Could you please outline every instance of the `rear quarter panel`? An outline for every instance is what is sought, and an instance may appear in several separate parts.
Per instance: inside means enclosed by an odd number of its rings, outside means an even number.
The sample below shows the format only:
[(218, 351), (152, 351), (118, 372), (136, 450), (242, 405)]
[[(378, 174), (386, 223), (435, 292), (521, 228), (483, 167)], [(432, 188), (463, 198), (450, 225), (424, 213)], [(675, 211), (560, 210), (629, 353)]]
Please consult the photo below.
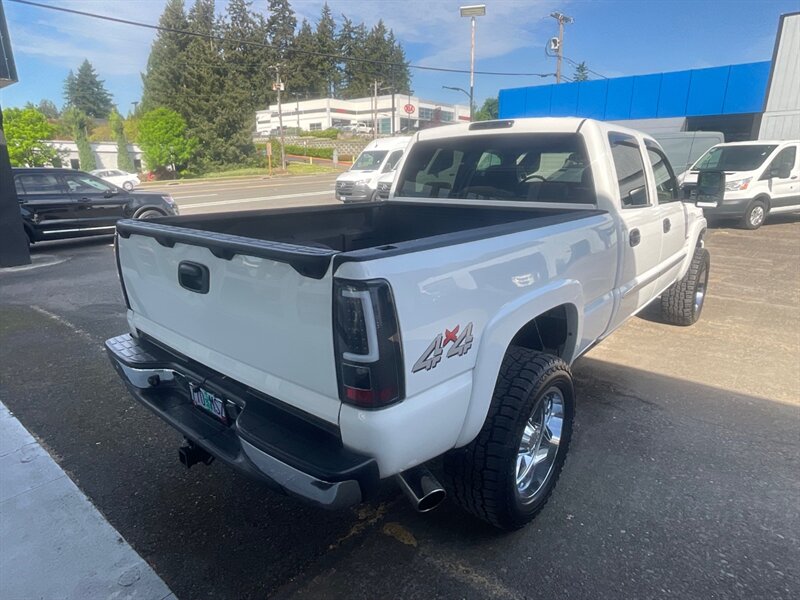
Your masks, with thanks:
[[(616, 270), (616, 225), (608, 213), (537, 229), (361, 263), (343, 263), (336, 273), (337, 277), (386, 279), (391, 284), (397, 308), (402, 340), (407, 404), (414, 404), (429, 391), (448, 382), (461, 386), (465, 372), (471, 374), (472, 381), (470, 397), (463, 414), (451, 414), (446, 418), (462, 422), (453, 445), (468, 443), (476, 434), (484, 420), (505, 349), (519, 329), (542, 312), (561, 304), (573, 304), (576, 318), (576, 331), (566, 359), (570, 361), (605, 330), (613, 309), (612, 289)], [(472, 324), (472, 346), (464, 355), (447, 358), (447, 352), (453, 343), (445, 346), (441, 361), (433, 368), (414, 371), (414, 366), (438, 336), (456, 330), (461, 333)], [(452, 431), (451, 422), (441, 430)]]

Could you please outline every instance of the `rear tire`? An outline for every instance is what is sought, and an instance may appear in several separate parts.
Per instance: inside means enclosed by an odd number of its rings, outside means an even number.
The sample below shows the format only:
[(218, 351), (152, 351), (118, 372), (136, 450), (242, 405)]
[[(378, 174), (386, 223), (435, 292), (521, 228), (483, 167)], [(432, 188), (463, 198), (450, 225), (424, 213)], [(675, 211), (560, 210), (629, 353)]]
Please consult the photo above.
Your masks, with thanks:
[(574, 408), (574, 392), (569, 366), (559, 357), (518, 347), (510, 347), (504, 358), (486, 420), (476, 439), (466, 446), (448, 453), (444, 460), (445, 481), (452, 498), (465, 510), (500, 529), (511, 530), (520, 528), (532, 520), (545, 505), (556, 484), (566, 458), (572, 431)]
[(137, 214), (135, 218), (140, 219), (147, 219), (161, 217), (165, 216), (165, 214), (158, 210), (154, 209), (147, 209), (138, 214)]
[(705, 248), (697, 248), (692, 258), (689, 269), (682, 279), (673, 284), (661, 295), (661, 315), (663, 320), (672, 324), (686, 326), (696, 323), (699, 318), (703, 308), (706, 294), (710, 264), (710, 254)]
[(749, 205), (741, 222), (741, 226), (745, 229), (752, 230), (758, 229), (765, 221), (768, 213), (767, 205), (762, 199), (756, 199)]

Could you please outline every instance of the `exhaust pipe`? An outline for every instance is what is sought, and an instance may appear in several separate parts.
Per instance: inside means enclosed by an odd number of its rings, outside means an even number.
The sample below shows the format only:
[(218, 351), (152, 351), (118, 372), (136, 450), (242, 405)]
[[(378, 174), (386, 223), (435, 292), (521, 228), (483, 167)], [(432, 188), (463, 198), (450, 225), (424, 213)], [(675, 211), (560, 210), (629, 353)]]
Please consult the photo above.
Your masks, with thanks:
[(446, 493), (442, 486), (430, 471), (425, 466), (419, 465), (396, 475), (400, 487), (409, 499), (416, 510), (423, 513), (433, 510), (445, 499)]

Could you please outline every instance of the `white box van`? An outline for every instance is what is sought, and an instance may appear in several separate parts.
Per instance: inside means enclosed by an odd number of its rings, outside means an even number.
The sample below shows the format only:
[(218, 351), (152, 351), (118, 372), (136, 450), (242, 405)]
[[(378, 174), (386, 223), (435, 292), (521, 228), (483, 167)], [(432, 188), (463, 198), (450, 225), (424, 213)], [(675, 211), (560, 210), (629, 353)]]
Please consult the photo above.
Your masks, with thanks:
[(721, 170), (725, 172), (726, 180), (724, 197), (717, 207), (704, 209), (707, 217), (736, 218), (745, 229), (756, 229), (762, 225), (768, 214), (800, 212), (800, 158), (798, 150), (800, 140), (782, 141), (760, 140), (719, 144), (708, 150), (685, 175), (683, 185), (687, 192), (696, 185), (699, 170)]
[(344, 202), (372, 201), (376, 199), (378, 181), (383, 173), (387, 173), (393, 170), (402, 157), (406, 147), (410, 141), (410, 137), (393, 137), (378, 139), (370, 142), (361, 153), (351, 168), (337, 178), (335, 189), (337, 199)]

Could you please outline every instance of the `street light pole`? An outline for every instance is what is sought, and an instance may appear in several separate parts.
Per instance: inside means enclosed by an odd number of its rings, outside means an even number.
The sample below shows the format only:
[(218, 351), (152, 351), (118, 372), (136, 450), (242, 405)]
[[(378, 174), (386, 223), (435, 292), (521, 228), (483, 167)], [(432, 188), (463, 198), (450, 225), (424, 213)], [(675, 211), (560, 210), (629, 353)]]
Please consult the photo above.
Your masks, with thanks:
[(471, 21), (471, 42), (470, 65), (470, 90), (469, 94), (470, 102), (470, 122), (474, 117), (474, 73), (475, 51), (476, 16), (485, 16), (486, 5), (470, 5), (460, 7), (460, 15), (463, 17), (470, 17)]

